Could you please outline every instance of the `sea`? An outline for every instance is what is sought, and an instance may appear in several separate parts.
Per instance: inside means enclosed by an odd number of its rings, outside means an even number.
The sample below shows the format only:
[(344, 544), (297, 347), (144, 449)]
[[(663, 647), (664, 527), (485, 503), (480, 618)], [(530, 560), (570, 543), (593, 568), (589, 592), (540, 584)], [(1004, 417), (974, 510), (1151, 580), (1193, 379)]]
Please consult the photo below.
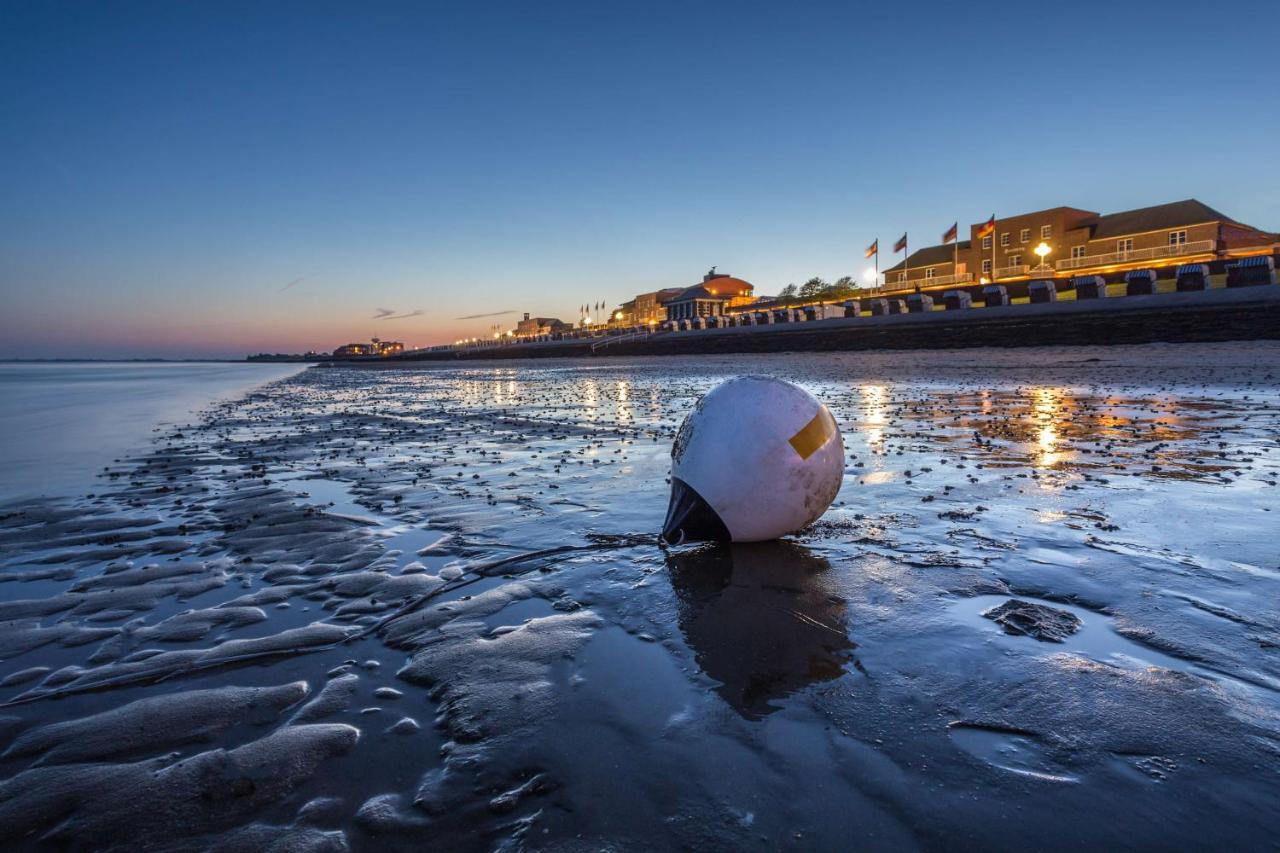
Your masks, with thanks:
[(209, 362), (24, 362), (0, 364), (0, 503), (36, 497), (69, 496), (93, 491), (96, 474), (113, 460), (148, 447), (155, 431), (186, 420), (215, 401), (239, 397), (253, 388), (304, 370), (306, 365)]

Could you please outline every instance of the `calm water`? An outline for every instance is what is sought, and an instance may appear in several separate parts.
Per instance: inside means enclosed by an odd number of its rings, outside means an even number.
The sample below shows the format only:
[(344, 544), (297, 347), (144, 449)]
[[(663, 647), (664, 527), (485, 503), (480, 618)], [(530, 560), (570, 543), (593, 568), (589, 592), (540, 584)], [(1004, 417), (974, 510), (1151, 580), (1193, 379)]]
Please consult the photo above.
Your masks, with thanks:
[(215, 400), (236, 397), (258, 385), (296, 373), (301, 365), (204, 363), (45, 363), (41, 364), (0, 364), (0, 500), (37, 495), (54, 496), (94, 489), (94, 474), (119, 455), (148, 446), (153, 430), (184, 420)]

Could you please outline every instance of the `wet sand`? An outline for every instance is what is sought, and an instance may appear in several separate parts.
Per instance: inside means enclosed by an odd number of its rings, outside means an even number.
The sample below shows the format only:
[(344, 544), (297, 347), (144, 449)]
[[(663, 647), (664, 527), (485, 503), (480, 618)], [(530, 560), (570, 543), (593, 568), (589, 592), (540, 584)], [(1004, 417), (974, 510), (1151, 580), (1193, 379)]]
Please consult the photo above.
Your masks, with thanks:
[[(379, 371), (316, 368), (277, 382), (165, 434), (148, 454), (114, 465), (91, 495), (5, 506), (0, 513), (0, 840), (7, 849), (423, 850), (556, 849), (890, 849), (1269, 848), (1280, 831), (1280, 554), (1274, 542), (1280, 501), (1280, 345), (1257, 343), (1122, 347), (510, 362)], [(828, 403), (844, 431), (849, 467), (836, 505), (812, 528), (781, 543), (659, 548), (671, 437), (698, 395), (728, 376), (760, 372), (800, 382)], [(992, 620), (1010, 599), (1051, 609), (1065, 628), (1058, 643)]]

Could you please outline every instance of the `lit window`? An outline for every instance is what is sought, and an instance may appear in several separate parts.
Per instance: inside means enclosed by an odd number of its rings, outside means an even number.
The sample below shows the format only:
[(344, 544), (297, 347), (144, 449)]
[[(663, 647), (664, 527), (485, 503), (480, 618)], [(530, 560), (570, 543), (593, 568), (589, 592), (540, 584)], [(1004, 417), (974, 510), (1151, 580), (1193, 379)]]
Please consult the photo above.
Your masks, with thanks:
[(930, 279), (934, 278), (936, 274), (936, 270), (933, 268), (927, 268), (925, 271), (925, 278)]
[(1178, 231), (1173, 231), (1169, 233), (1169, 245), (1173, 246), (1180, 245), (1185, 245), (1187, 242), (1187, 230), (1180, 230)]
[(1012, 267), (1017, 267), (1022, 265), (1022, 257), (1020, 254), (1016, 254), (1009, 257), (1008, 265)]
[(1010, 244), (1010, 236), (1009, 232), (1003, 232), (1000, 236), (1000, 244), (1003, 248)]
[(984, 259), (982, 262), (982, 271), (983, 275), (988, 276), (991, 274), (992, 267), (992, 263), (990, 259)]
[(902, 282), (906, 282), (906, 277), (907, 275), (905, 271), (898, 273), (898, 281)]
[(1024, 244), (1029, 242), (1031, 233), (1029, 228), (1025, 228), (1020, 230), (1020, 243)]
[(1085, 257), (1086, 247), (1082, 245), (1071, 247), (1071, 258), (1076, 259)]
[(1042, 225), (1040, 231), (1041, 239), (1047, 239), (1052, 237), (1052, 225)]
[(1125, 239), (1118, 240), (1116, 246), (1117, 253), (1127, 253), (1133, 250), (1133, 242), (1132, 238), (1123, 238)]
[(982, 242), (982, 249), (992, 249), (992, 237), (989, 235), (983, 237)]

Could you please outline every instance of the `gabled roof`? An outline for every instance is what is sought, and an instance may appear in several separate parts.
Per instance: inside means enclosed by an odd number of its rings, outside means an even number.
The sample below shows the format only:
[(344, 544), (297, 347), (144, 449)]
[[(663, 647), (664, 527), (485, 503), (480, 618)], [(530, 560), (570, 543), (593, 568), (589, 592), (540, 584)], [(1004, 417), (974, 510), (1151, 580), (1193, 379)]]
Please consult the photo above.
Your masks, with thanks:
[(1100, 216), (1093, 230), (1093, 240), (1161, 230), (1177, 227), (1212, 222), (1234, 222), (1230, 218), (1195, 199), (1189, 199), (1181, 201)]
[[(951, 263), (957, 250), (961, 252), (969, 250), (971, 246), (971, 240), (963, 240), (954, 246), (950, 243), (918, 249), (909, 256), (906, 263), (910, 268), (917, 268), (931, 266), (946, 263)], [(890, 272), (902, 269), (904, 263), (900, 262), (881, 272)]]

